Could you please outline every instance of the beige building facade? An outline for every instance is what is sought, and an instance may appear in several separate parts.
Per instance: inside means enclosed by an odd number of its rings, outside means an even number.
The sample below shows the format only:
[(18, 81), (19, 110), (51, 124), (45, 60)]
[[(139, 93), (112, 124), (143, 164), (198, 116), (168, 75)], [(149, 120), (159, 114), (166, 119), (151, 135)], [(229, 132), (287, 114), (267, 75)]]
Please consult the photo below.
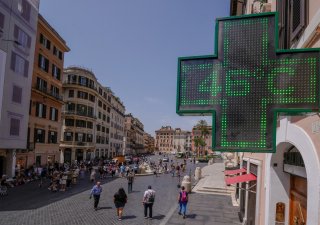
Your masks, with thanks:
[(34, 54), (36, 38), (39, 6), (39, 1), (35, 0), (1, 0), (0, 3), (0, 176), (5, 174), (10, 177), (14, 175), (16, 164), (16, 159), (17, 149), (26, 149), (28, 136), (27, 132), (28, 128), (29, 112)]
[(155, 149), (155, 138), (153, 137), (149, 134), (145, 132), (144, 135), (144, 145), (145, 153), (154, 153)]
[(26, 150), (19, 150), (17, 153), (17, 164), (18, 168), (25, 168), (34, 164), (41, 166), (56, 162), (60, 162), (60, 156), (59, 145), (61, 133), (61, 113), (63, 104), (62, 93), (62, 75), (64, 60), (64, 54), (70, 50), (63, 39), (61, 37), (39, 13), (38, 20), (38, 25), (35, 52), (33, 70), (31, 95), (28, 128), (28, 141)]
[(162, 126), (160, 129), (155, 131), (156, 135), (155, 146), (157, 151), (164, 153), (170, 153), (174, 151), (174, 128), (173, 130), (171, 126)]
[(126, 136), (125, 141), (126, 139), (125, 148), (126, 146), (125, 154), (135, 154), (133, 155), (146, 153), (145, 145), (144, 132), (144, 126), (142, 122), (137, 118), (135, 117), (130, 113), (125, 115), (125, 130)]
[[(240, 204), (240, 215), (243, 220), (243, 224), (254, 224), (258, 225), (263, 224), (269, 225), (274, 224), (292, 225), (297, 224), (316, 225), (320, 225), (320, 135), (319, 131), (320, 124), (318, 115), (313, 113), (298, 116), (278, 115), (278, 119), (276, 137), (276, 153), (259, 154), (257, 153), (240, 153), (240, 167), (245, 169), (246, 173), (256, 175), (256, 180), (237, 184), (242, 189), (238, 189), (238, 200)], [(239, 15), (273, 11), (278, 11), (279, 15), (279, 47), (287, 49), (290, 48), (320, 48), (320, 1), (316, 0), (286, 1), (273, 0), (265, 1), (258, 1), (248, 0), (243, 2), (237, 1), (231, 1), (231, 15)]]

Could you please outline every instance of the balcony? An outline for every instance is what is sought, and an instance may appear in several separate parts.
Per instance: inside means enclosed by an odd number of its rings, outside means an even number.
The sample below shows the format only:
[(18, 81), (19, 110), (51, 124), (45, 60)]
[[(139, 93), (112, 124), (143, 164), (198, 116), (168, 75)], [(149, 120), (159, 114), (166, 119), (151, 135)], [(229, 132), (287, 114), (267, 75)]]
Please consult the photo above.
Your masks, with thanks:
[(78, 85), (80, 86), (89, 88), (93, 90), (97, 91), (97, 89), (94, 85), (84, 84), (80, 82), (74, 81), (64, 81), (63, 83), (64, 85), (68, 84), (73, 85)]
[(97, 117), (92, 114), (87, 113), (79, 111), (71, 110), (68, 110), (61, 112), (66, 115), (74, 115), (88, 117), (95, 119), (97, 119)]
[(54, 92), (49, 90), (45, 87), (38, 85), (36, 85), (35, 89), (36, 87), (36, 91), (37, 90), (56, 99), (56, 100), (63, 101), (63, 100), (62, 96)]

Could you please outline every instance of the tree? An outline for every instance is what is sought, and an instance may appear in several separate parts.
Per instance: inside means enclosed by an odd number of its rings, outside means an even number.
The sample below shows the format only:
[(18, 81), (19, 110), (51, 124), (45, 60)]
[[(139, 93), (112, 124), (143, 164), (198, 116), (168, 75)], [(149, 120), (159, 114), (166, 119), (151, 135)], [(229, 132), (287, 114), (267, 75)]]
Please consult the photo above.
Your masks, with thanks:
[(195, 127), (197, 129), (195, 130), (200, 130), (201, 136), (194, 138), (195, 147), (198, 149), (197, 153), (198, 158), (200, 154), (200, 147), (202, 151), (205, 146), (206, 146), (205, 137), (205, 136), (209, 134), (208, 125), (206, 121), (204, 120), (199, 120)]

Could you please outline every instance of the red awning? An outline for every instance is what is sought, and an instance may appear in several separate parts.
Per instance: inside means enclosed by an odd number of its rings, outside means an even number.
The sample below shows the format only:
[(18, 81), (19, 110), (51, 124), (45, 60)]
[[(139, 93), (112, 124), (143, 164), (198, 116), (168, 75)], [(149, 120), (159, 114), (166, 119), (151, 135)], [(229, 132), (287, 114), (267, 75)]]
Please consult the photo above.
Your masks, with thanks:
[(224, 171), (225, 175), (231, 175), (238, 174), (244, 172), (246, 172), (246, 169), (242, 168), (241, 169), (231, 170), (226, 170)]
[(244, 182), (256, 180), (257, 178), (254, 174), (250, 173), (251, 174), (239, 175), (240, 176), (229, 177), (225, 178), (225, 181), (227, 185), (231, 185), (232, 184)]

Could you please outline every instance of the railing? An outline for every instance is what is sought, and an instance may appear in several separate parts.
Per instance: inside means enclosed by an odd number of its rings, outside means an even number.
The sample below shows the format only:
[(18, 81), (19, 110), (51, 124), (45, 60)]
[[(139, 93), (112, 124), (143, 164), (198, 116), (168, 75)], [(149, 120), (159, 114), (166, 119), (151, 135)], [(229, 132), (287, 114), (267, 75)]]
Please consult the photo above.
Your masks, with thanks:
[(62, 112), (66, 115), (75, 115), (88, 117), (92, 118), (97, 119), (97, 117), (91, 114), (90, 114), (83, 112), (76, 111), (70, 110), (66, 110)]
[(61, 101), (63, 100), (62, 96), (52, 91), (50, 91), (45, 87), (41, 87), (43, 86), (36, 85), (36, 86), (35, 88), (40, 91), (55, 98), (56, 99)]
[(87, 87), (96, 91), (97, 91), (97, 89), (94, 85), (84, 84), (80, 82), (74, 81), (64, 81), (63, 84), (70, 84), (82, 86)]

